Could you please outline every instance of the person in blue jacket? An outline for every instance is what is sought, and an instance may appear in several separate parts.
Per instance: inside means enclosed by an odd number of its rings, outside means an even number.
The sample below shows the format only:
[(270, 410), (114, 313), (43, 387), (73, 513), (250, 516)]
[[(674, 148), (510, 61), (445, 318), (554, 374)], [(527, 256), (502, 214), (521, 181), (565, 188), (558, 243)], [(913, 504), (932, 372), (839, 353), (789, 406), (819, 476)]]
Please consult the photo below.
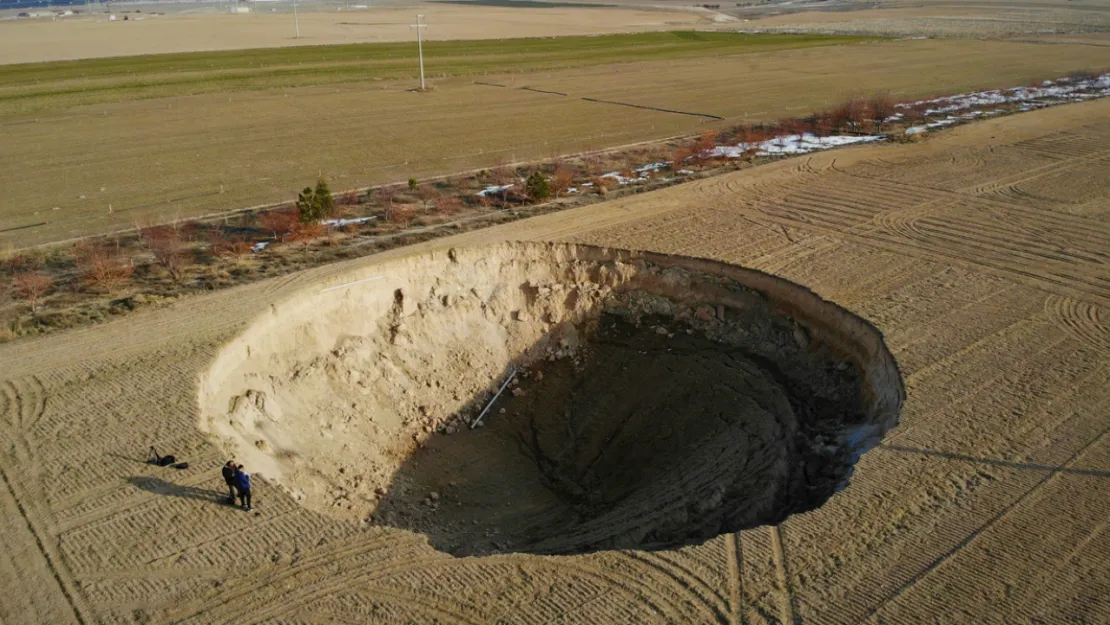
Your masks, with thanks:
[(236, 468), (235, 479), (235, 484), (237, 488), (242, 508), (247, 511), (251, 511), (251, 490), (250, 477), (248, 473), (244, 472), (242, 464)]

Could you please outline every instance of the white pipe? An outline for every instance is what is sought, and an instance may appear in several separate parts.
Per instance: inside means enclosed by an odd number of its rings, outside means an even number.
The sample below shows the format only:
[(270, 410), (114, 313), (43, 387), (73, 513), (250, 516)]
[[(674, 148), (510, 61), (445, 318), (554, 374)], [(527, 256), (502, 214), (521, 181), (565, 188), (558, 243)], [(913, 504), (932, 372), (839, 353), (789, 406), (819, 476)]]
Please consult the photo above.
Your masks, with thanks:
[(514, 367), (509, 376), (505, 381), (492, 399), (488, 403), (484, 409), (470, 426), (470, 430), (478, 426), (482, 419), (513, 379), (517, 373), (517, 371)]

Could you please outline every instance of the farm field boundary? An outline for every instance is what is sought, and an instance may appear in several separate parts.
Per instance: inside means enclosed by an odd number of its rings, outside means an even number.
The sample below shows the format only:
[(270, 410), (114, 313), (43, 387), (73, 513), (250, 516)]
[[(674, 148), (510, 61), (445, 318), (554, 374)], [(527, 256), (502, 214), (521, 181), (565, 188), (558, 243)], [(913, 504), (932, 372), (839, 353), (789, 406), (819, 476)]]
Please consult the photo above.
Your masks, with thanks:
[[(884, 91), (901, 100), (1038, 81), (1105, 64), (1105, 56), (1096, 47), (949, 41), (890, 41), (690, 59), (621, 63), (565, 70), (484, 76), (485, 81), (673, 110), (704, 112), (726, 118), (718, 121), (559, 97), (517, 89), (492, 89), (465, 77), (437, 80), (431, 93), (411, 93), (411, 84), (389, 81), (160, 98), (80, 106), (64, 105), (26, 121), (3, 117), (5, 140), (0, 146), (0, 168), (8, 174), (2, 184), (6, 200), (0, 214), (0, 244), (29, 246), (127, 228), (137, 219), (164, 221), (287, 201), (298, 190), (322, 174), (341, 190), (491, 167), (501, 162), (522, 162), (695, 133), (729, 124), (767, 122), (829, 108), (849, 96)], [(8, 229), (44, 222), (45, 226), (15, 230)]]

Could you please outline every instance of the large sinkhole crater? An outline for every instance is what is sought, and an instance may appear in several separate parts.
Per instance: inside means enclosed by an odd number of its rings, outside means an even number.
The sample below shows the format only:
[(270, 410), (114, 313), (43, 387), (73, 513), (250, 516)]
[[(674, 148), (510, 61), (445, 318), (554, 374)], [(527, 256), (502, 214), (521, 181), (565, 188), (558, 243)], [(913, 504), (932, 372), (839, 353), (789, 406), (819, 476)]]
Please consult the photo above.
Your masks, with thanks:
[[(200, 384), (201, 426), (252, 470), (289, 492), (301, 505), (325, 514), (422, 533), (437, 549), (460, 556), (503, 552), (574, 553), (620, 548), (663, 549), (697, 542), (740, 529), (773, 523), (820, 506), (846, 485), (856, 460), (896, 424), (905, 393), (896, 363), (873, 325), (798, 285), (760, 272), (709, 260), (564, 244), (512, 243), (480, 248), (443, 250), (376, 264), (277, 302), (219, 354)], [(469, 427), (488, 405), (480, 427)]]

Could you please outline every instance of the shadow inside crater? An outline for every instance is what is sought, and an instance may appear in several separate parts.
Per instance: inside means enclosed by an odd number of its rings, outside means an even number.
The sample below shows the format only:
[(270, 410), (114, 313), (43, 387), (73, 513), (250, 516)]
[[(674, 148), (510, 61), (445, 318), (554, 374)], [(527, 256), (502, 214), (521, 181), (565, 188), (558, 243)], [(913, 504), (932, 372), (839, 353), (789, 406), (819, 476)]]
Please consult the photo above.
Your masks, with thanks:
[(856, 369), (833, 362), (827, 354), (806, 352), (785, 335), (742, 347), (709, 338), (693, 325), (667, 318), (646, 318), (638, 326), (612, 314), (603, 314), (573, 356), (542, 360), (521, 373), (484, 418), (482, 428), (435, 434), (403, 462), (377, 507), (373, 522), (425, 534), (436, 549), (459, 556), (508, 552), (577, 553), (616, 548), (659, 549), (702, 542), (720, 534), (783, 520), (787, 515), (819, 507), (844, 485), (859, 454), (847, 429), (866, 420), (860, 405), (860, 383)]

